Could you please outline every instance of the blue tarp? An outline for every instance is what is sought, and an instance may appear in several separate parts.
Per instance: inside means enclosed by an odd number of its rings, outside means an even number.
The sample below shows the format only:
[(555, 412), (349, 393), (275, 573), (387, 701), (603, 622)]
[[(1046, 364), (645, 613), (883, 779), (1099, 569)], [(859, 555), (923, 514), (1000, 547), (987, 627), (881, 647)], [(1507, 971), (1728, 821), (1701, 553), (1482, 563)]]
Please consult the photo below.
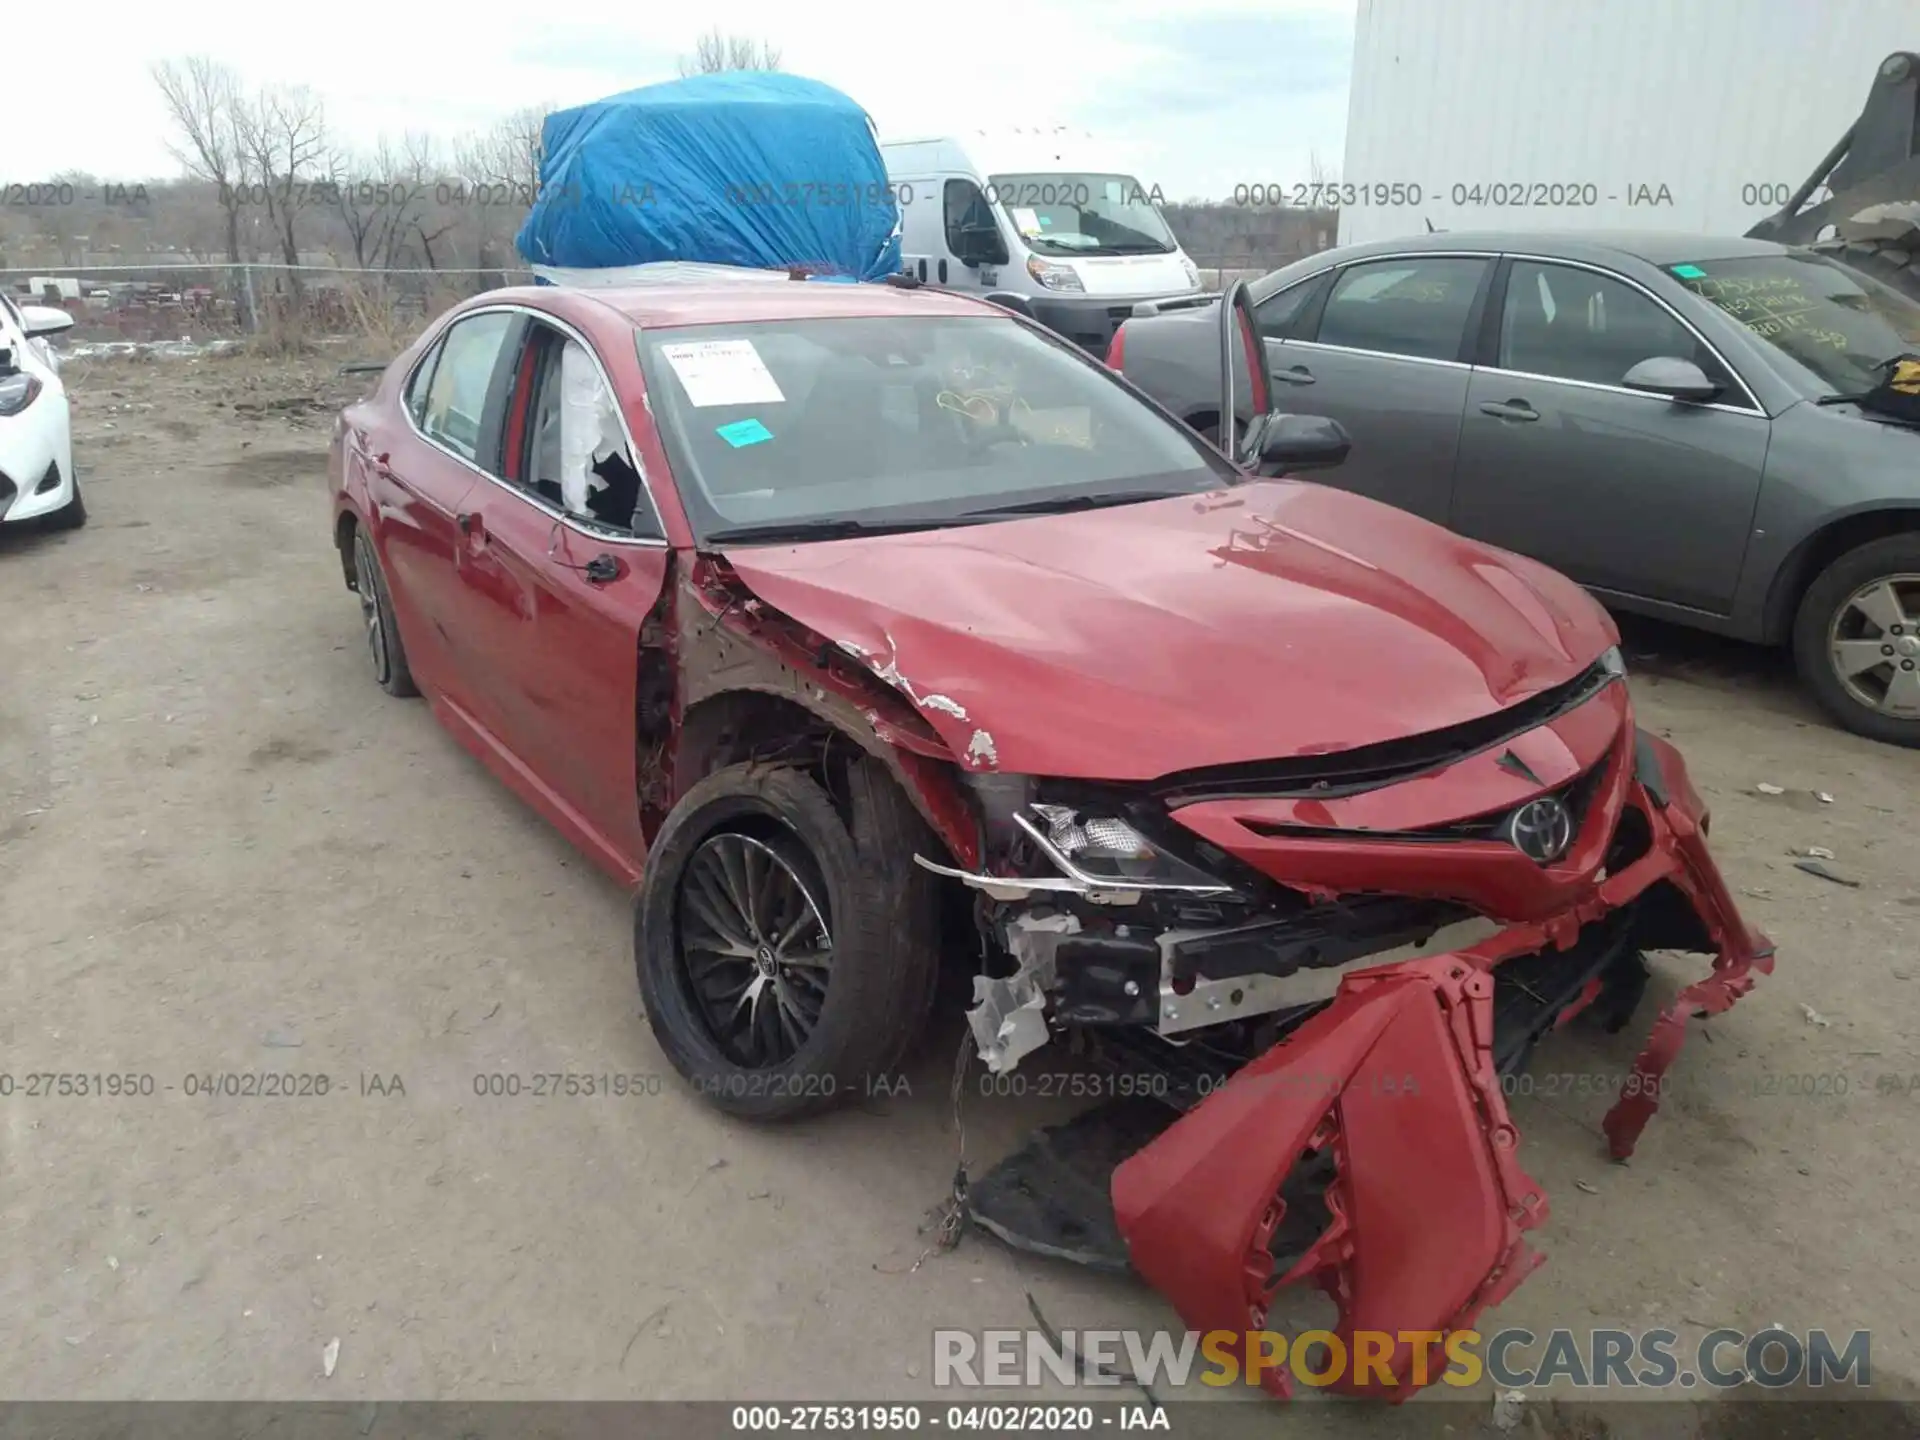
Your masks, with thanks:
[(742, 71), (700, 76), (649, 86), (551, 115), (544, 125), (541, 191), (515, 242), (522, 256), (535, 265), (587, 269), (676, 261), (769, 268), (799, 266), (865, 280), (896, 272), (900, 266), (899, 215), (869, 115), (845, 94), (823, 83), (783, 73)]

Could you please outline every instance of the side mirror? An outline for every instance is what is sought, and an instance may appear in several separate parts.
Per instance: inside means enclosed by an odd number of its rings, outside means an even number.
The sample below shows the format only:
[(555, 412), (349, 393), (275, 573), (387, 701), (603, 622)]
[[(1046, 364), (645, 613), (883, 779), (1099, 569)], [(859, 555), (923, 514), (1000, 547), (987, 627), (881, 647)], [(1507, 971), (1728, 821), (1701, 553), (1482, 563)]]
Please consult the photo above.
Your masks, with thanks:
[[(1258, 333), (1252, 301), (1244, 282), (1236, 280), (1222, 292), (1219, 315), (1221, 382), (1218, 430), (1222, 448), (1235, 463), (1249, 467), (1259, 459), (1257, 431), (1263, 429), (1272, 407), (1265, 350)], [(1238, 403), (1243, 393), (1248, 403)]]
[(1702, 402), (1710, 400), (1721, 392), (1722, 387), (1714, 382), (1692, 361), (1676, 357), (1656, 356), (1637, 362), (1624, 376), (1622, 385), (1638, 392), (1659, 395), (1678, 402)]
[(1009, 258), (1005, 244), (996, 226), (989, 224), (961, 226), (957, 235), (960, 245), (955, 255), (962, 263), (970, 266), (1007, 264)]
[(1351, 449), (1351, 438), (1337, 420), (1327, 417), (1275, 412), (1267, 414), (1249, 437), (1250, 446), (1256, 450), (1259, 472), (1276, 476), (1307, 470), (1330, 468), (1343, 464)]
[(65, 310), (53, 307), (28, 305), (19, 308), (23, 327), (28, 338), (35, 338), (62, 332), (71, 328), (75, 319)]
[(1026, 296), (1010, 292), (995, 292), (984, 297), (988, 302), (1022, 315), (1029, 319), (1033, 319), (1034, 315), (1030, 302)]

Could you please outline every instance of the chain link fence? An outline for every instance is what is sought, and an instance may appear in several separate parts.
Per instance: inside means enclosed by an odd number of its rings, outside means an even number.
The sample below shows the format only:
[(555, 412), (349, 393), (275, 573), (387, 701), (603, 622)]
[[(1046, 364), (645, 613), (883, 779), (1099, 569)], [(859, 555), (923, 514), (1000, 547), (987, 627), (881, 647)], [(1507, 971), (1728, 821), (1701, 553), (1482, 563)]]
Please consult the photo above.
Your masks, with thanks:
[(532, 283), (532, 271), (522, 268), (454, 269), (375, 269), (335, 265), (213, 262), (0, 269), (0, 285), (16, 302), (55, 306), (73, 315), (76, 324), (64, 337), (67, 344), (190, 342), (256, 337), (293, 343), (333, 336), (401, 336), (414, 334), (426, 320), (458, 301), (498, 287)]
[[(298, 349), (328, 337), (359, 337), (402, 343), (451, 304), (492, 289), (534, 282), (527, 268), (371, 268), (326, 264), (196, 262), (0, 269), (0, 287), (17, 302), (56, 306), (74, 316), (75, 326), (63, 336), (62, 347), (173, 344), (247, 340), (267, 348)], [(1274, 268), (1255, 255), (1194, 257), (1206, 289), (1217, 290), (1235, 279), (1252, 280)]]

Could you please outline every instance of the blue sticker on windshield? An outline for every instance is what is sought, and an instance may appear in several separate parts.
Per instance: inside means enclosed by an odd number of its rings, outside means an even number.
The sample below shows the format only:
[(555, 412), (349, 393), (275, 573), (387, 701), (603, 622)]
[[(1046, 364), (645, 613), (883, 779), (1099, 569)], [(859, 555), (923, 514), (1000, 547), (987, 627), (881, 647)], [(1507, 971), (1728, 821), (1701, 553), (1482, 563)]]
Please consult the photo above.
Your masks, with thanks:
[(718, 427), (716, 433), (731, 446), (739, 448), (772, 440), (773, 434), (757, 419), (746, 419)]
[(1704, 278), (1706, 273), (1702, 268), (1688, 264), (1670, 266), (1671, 273), (1680, 278), (1689, 279)]

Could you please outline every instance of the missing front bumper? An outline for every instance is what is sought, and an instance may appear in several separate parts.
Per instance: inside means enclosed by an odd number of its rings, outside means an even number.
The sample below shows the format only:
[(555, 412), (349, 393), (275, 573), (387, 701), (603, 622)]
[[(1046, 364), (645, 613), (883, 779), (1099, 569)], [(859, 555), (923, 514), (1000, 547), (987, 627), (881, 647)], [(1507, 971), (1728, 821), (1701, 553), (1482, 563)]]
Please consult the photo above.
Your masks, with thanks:
[[(1701, 949), (1714, 955), (1711, 973), (1685, 988), (1660, 1015), (1603, 1125), (1612, 1155), (1625, 1159), (1657, 1106), (1665, 1073), (1681, 1047), (1688, 1018), (1723, 1012), (1772, 969), (1772, 945), (1743, 921), (1704, 843), (1705, 811), (1672, 747), (1644, 733), (1637, 743), (1631, 801), (1646, 823), (1644, 850), (1560, 915), (1515, 926), (1451, 953), (1346, 972), (1333, 999), (1252, 1062), (1167, 1095), (1169, 1106), (1110, 1106), (1041, 1136), (972, 1188), (975, 1219), (1015, 1245), (1110, 1269), (1131, 1268), (1166, 1294), (1190, 1328), (1239, 1335), (1262, 1326), (1280, 1288), (1305, 1282), (1324, 1290), (1341, 1311), (1334, 1333), (1350, 1345), (1362, 1330), (1401, 1338), (1384, 1364), (1350, 1374), (1339, 1388), (1400, 1401), (1443, 1370), (1413, 1351), (1470, 1324), (1542, 1262), (1522, 1238), (1547, 1217), (1547, 1197), (1521, 1167), (1500, 1079), (1520, 1066), (1541, 1036), (1585, 1011), (1616, 1030), (1630, 1017), (1646, 985), (1641, 948)], [(1268, 1388), (1286, 1394), (1284, 1372), (1266, 1370)]]

